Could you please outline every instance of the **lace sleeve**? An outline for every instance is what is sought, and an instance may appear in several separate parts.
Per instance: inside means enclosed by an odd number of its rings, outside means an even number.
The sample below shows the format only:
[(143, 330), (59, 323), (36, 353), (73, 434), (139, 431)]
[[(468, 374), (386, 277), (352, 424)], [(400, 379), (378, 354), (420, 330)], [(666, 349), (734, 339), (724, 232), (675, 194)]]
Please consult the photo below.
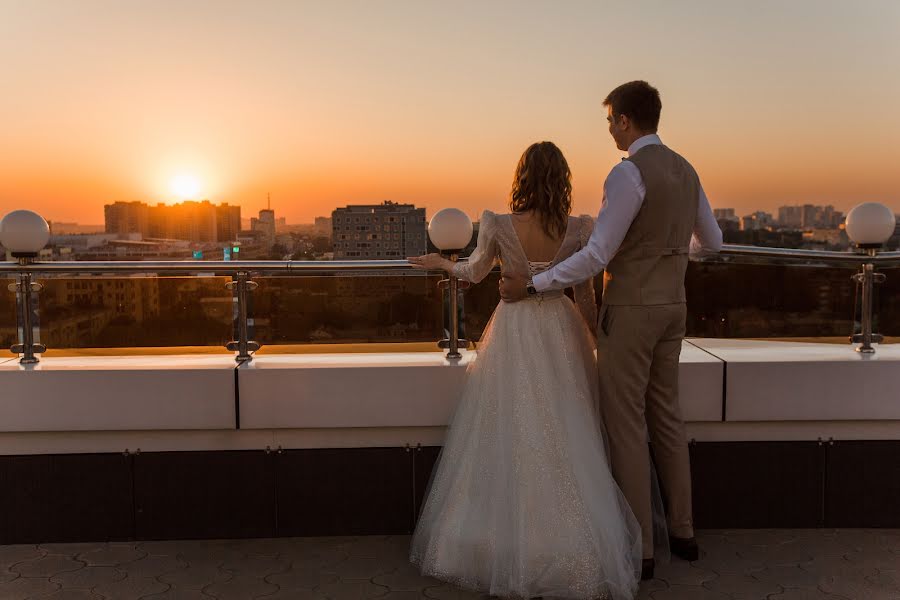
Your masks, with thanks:
[(490, 211), (485, 210), (482, 215), (479, 226), (479, 230), (476, 248), (470, 256), (467, 261), (458, 263), (454, 266), (453, 274), (462, 280), (477, 283), (484, 279), (494, 266), (498, 253), (498, 247), (495, 235), (495, 215)]
[[(592, 277), (574, 286), (574, 293), (576, 304), (591, 332), (596, 339), (597, 319), (597, 310), (596, 297), (594, 289), (594, 278)], [(587, 215), (579, 216), (579, 237), (580, 249), (585, 247), (592, 233), (594, 224), (593, 218)]]

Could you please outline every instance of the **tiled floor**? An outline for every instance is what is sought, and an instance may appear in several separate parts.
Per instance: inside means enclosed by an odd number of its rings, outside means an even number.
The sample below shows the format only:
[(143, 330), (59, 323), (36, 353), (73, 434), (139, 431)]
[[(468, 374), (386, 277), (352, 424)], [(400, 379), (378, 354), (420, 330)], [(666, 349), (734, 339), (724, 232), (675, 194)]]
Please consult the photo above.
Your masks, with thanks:
[[(0, 600), (32, 599), (223, 599), (249, 600), (253, 598), (307, 600), (419, 599), (459, 600), (482, 597), (421, 576), (407, 561), (408, 536), (376, 536), (368, 537), (290, 538), (277, 539), (67, 544), (0, 546)], [(745, 530), (741, 531), (704, 531), (699, 535), (704, 556), (694, 564), (676, 560), (657, 567), (657, 579), (642, 585), (638, 598), (660, 600), (840, 600), (900, 600), (900, 530)]]

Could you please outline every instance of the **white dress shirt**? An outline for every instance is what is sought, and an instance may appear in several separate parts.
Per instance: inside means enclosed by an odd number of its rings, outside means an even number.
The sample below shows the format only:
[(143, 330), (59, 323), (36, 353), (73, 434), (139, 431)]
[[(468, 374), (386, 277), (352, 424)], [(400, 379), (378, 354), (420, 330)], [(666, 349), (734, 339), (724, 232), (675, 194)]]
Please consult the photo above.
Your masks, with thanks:
[[(585, 247), (554, 267), (534, 276), (533, 285), (538, 292), (570, 287), (594, 276), (606, 268), (618, 249), (643, 203), (646, 193), (646, 188), (638, 167), (630, 161), (624, 160), (612, 168), (604, 184), (603, 201), (590, 238)], [(701, 185), (699, 189), (699, 200), (690, 248), (691, 256), (720, 251), (722, 244), (722, 233), (713, 214), (709, 201)], [(647, 145), (662, 143), (658, 135), (650, 134), (637, 139), (628, 149), (629, 157)]]

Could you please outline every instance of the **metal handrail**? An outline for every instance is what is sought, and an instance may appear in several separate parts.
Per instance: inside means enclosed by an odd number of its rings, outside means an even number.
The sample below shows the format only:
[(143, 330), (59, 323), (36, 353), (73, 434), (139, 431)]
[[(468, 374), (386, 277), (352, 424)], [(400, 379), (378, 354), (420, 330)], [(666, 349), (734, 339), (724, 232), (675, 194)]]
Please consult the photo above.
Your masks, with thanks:
[[(221, 273), (225, 275), (234, 275), (241, 272), (284, 274), (309, 274), (378, 271), (410, 271), (414, 269), (404, 260), (355, 260), (321, 261), (267, 260), (248, 260), (244, 261), (86, 261), (30, 262), (26, 264), (4, 261), (0, 262), (0, 273), (20, 274), (25, 272), (50, 274), (55, 273), (102, 274), (113, 273)], [(900, 266), (900, 252), (885, 252), (872, 256), (862, 253), (761, 247), (725, 244), (719, 253), (707, 255), (698, 259), (703, 262), (722, 262), (726, 263), (757, 262), (761, 259), (779, 263), (811, 263), (850, 267), (868, 263), (881, 267)]]
[(869, 263), (878, 266), (900, 266), (900, 252), (882, 252), (873, 256), (868, 253), (853, 251), (833, 251), (798, 249), (776, 248), (726, 244), (719, 253), (700, 258), (701, 261), (722, 262), (740, 262), (746, 260), (750, 262), (756, 262), (761, 259), (782, 263), (809, 263), (826, 264), (838, 266), (858, 266), (864, 263)]
[(0, 262), (0, 273), (20, 273), (24, 272), (43, 273), (73, 273), (90, 274), (123, 273), (209, 273), (236, 274), (242, 272), (291, 274), (289, 273), (315, 273), (369, 271), (406, 271), (414, 269), (406, 260), (315, 261), (271, 260), (248, 260), (246, 261), (86, 261), (32, 262), (25, 264), (10, 262)]

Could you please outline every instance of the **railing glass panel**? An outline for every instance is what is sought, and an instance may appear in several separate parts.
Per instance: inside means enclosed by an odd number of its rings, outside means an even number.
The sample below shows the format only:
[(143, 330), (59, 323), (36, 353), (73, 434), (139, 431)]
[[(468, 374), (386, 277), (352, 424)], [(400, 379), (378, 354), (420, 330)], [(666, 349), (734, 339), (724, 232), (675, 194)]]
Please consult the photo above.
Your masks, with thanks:
[(8, 285), (16, 283), (16, 278), (11, 276), (0, 276), (0, 360), (13, 357), (13, 355), (3, 351), (18, 342), (16, 327), (16, 296), (14, 292), (8, 290)]
[(874, 309), (873, 328), (876, 332), (896, 338), (900, 336), (900, 267), (878, 268), (877, 272), (884, 274), (886, 278), (885, 282), (875, 285), (874, 298)]
[[(861, 318), (860, 295), (851, 277), (858, 270), (851, 266), (753, 264), (710, 262), (691, 262), (685, 279), (688, 302), (687, 335), (693, 337), (741, 338), (789, 338), (844, 337), (859, 331)], [(875, 317), (873, 330), (887, 336), (900, 336), (900, 268), (879, 268), (887, 277), (886, 282), (875, 286), (874, 295)], [(494, 272), (484, 282), (465, 291), (466, 332), (471, 339), (478, 341), (499, 299), (497, 288), (499, 273)], [(599, 297), (602, 282), (599, 276), (594, 282)]]
[(231, 277), (204, 276), (129, 276), (42, 277), (37, 280), (45, 286), (39, 294), (39, 310), (41, 325), (41, 340), (49, 349), (80, 348), (183, 346), (222, 346), (232, 338), (232, 293), (224, 287)]
[(387, 274), (345, 273), (328, 276), (276, 277), (255, 277), (259, 287), (251, 293), (249, 312), (252, 319), (250, 338), (265, 345), (286, 344), (430, 342), (435, 344), (442, 336), (442, 293), (438, 286), (441, 276), (417, 272)]

